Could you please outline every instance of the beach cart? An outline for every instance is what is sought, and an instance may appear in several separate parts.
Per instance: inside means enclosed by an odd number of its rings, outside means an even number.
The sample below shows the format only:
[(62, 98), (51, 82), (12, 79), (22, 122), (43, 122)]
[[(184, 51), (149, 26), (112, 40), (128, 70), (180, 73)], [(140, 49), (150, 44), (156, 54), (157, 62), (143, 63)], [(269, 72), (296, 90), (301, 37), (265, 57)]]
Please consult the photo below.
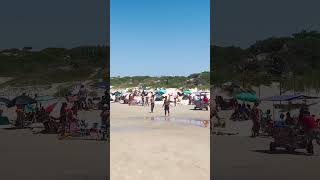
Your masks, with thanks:
[(194, 109), (196, 110), (197, 109), (204, 110), (202, 109), (208, 110), (209, 106), (209, 103), (206, 103), (200, 99), (201, 100), (198, 100), (194, 101), (194, 106), (195, 104)]
[(292, 152), (291, 153), (295, 151), (295, 149), (306, 149), (307, 152), (313, 154), (313, 145), (312, 143), (308, 143), (307, 138), (304, 132), (299, 129), (283, 125), (281, 126), (278, 125), (273, 128), (273, 141), (270, 143), (269, 148), (270, 152), (274, 152), (278, 147), (283, 148), (285, 148), (288, 152)]

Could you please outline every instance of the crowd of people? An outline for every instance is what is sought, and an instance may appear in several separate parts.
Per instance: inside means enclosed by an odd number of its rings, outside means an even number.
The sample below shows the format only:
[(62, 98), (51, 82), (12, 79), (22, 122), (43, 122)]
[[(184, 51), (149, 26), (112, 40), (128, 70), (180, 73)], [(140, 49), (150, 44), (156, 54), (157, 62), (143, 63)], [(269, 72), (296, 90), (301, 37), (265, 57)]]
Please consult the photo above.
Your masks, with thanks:
[[(234, 111), (231, 115), (230, 119), (235, 121), (248, 120), (252, 120), (252, 125), (251, 132), (253, 137), (259, 136), (261, 133), (272, 136), (273, 134), (273, 129), (279, 127), (297, 128), (302, 130), (309, 136), (313, 135), (315, 130), (318, 131), (320, 124), (320, 120), (316, 119), (315, 115), (312, 115), (306, 105), (301, 108), (298, 117), (293, 117), (290, 112), (280, 113), (279, 118), (273, 118), (270, 110), (268, 108), (264, 113), (259, 107), (259, 103), (255, 103), (252, 107), (248, 104), (243, 103), (241, 104), (236, 103), (235, 108), (234, 106)], [(211, 112), (210, 117), (219, 120), (215, 124), (212, 120), (212, 128), (216, 126), (225, 126), (225, 123), (221, 119), (218, 114), (218, 108), (212, 108)]]
[[(143, 90), (141, 91), (135, 91), (131, 93), (128, 94), (128, 106), (139, 105), (143, 106), (150, 107), (150, 112), (153, 113), (154, 111), (155, 105), (155, 101), (162, 101), (162, 107), (164, 111), (165, 116), (169, 116), (170, 114), (170, 107), (172, 102), (173, 106), (177, 106), (178, 102), (179, 104), (185, 96), (188, 101), (188, 104), (191, 105), (195, 103), (196, 99), (193, 98), (191, 94), (185, 95), (182, 93), (178, 93), (174, 95), (170, 95), (166, 94), (166, 95), (162, 94), (158, 94), (151, 91), (147, 92)], [(197, 101), (201, 101), (205, 104), (209, 105), (209, 98), (205, 95), (198, 99), (197, 100)]]
[[(67, 95), (65, 101), (61, 103), (61, 107), (59, 112), (59, 116), (52, 116), (51, 113), (56, 105), (58, 103), (53, 103), (50, 110), (49, 106), (45, 108), (40, 102), (36, 102), (34, 106), (29, 104), (25, 105), (17, 105), (16, 109), (17, 118), (13, 125), (18, 128), (24, 128), (28, 126), (33, 123), (43, 123), (44, 127), (43, 133), (58, 133), (63, 137), (67, 135), (67, 134), (71, 135), (79, 133), (80, 129), (85, 127), (81, 127), (81, 121), (78, 112), (81, 111), (86, 111), (95, 106), (92, 101), (88, 96), (87, 91), (82, 84), (77, 95), (72, 95), (77, 97), (75, 98), (70, 98), (70, 94)], [(105, 95), (101, 97), (101, 101), (96, 105), (98, 109), (102, 110), (100, 114), (101, 121), (100, 122), (101, 126), (98, 131), (105, 134), (109, 131), (110, 125), (109, 120), (110, 110), (109, 106), (110, 98), (108, 91), (105, 91)]]

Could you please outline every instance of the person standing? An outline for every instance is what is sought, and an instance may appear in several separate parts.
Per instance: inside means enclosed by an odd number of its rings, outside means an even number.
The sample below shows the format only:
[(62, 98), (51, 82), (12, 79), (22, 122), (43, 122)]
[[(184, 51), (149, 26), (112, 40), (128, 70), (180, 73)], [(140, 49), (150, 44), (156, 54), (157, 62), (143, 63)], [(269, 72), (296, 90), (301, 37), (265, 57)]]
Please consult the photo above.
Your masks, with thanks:
[(67, 123), (67, 103), (64, 102), (61, 107), (60, 112), (60, 116), (61, 132), (61, 136), (64, 136), (65, 134), (66, 127)]
[(163, 105), (165, 113), (165, 116), (167, 116), (167, 111), (168, 113), (168, 117), (170, 114), (170, 107), (169, 109), (170, 103), (170, 97), (169, 99), (166, 95), (164, 101)]
[(141, 94), (142, 106), (146, 105), (145, 104), (145, 101), (144, 92)]
[(145, 105), (148, 106), (149, 106), (149, 94), (147, 94), (145, 98)]
[(258, 107), (258, 103), (255, 103), (251, 111), (251, 117), (253, 125), (252, 128), (252, 137), (255, 137), (259, 135), (260, 127), (260, 109)]
[(152, 114), (154, 109), (155, 103), (154, 94), (153, 96), (152, 94), (150, 101), (151, 108), (151, 112)]
[(132, 96), (130, 93), (128, 96), (128, 105), (131, 106)]

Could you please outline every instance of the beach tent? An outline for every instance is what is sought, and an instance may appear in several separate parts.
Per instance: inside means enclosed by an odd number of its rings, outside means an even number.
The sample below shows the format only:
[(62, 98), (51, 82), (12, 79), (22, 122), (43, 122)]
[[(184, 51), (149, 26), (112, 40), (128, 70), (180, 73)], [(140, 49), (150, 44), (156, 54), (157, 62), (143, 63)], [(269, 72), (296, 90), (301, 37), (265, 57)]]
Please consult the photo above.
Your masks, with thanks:
[(237, 95), (234, 97), (238, 100), (249, 102), (258, 102), (258, 98), (257, 98), (256, 94), (250, 93), (241, 93)]

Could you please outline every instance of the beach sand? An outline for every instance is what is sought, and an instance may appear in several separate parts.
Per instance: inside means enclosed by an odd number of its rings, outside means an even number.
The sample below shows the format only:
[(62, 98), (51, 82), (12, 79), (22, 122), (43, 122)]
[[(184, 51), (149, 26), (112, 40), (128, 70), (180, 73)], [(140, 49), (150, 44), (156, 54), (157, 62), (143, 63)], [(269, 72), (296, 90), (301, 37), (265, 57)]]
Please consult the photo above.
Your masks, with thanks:
[[(224, 180), (242, 179), (251, 180), (271, 180), (269, 179), (278, 180), (289, 179), (293, 180), (310, 179), (318, 179), (319, 173), (318, 165), (320, 162), (320, 146), (314, 142), (314, 150), (315, 154), (312, 156), (307, 155), (305, 149), (297, 149), (295, 154), (290, 154), (280, 148), (275, 153), (271, 154), (269, 151), (269, 145), (273, 140), (272, 138), (262, 137), (253, 138), (249, 137), (251, 133), (252, 121), (244, 121), (238, 122), (230, 121), (229, 119), (233, 111), (219, 111), (219, 116), (223, 118), (227, 124), (225, 129), (219, 129), (222, 131), (228, 133), (239, 133), (236, 135), (212, 135), (211, 140), (212, 160), (211, 158), (212, 176), (213, 179)], [(261, 97), (267, 97), (275, 95), (279, 95), (279, 89), (276, 87), (261, 87)], [(318, 117), (320, 108), (319, 100), (314, 100), (316, 104), (310, 107), (310, 111)], [(259, 106), (264, 112), (268, 109), (272, 109), (272, 102), (262, 102)], [(274, 115), (275, 117), (279, 117), (280, 112), (276, 111)], [(307, 95), (319, 96), (319, 94), (314, 93), (310, 93)], [(298, 112), (292, 112), (295, 117)], [(287, 92), (284, 94), (291, 94), (294, 92)], [(310, 101), (307, 103), (311, 103), (314, 101)]]
[(210, 141), (209, 128), (202, 127), (192, 120), (202, 120), (209, 119), (209, 111), (197, 111), (191, 110), (193, 106), (180, 105), (176, 107), (171, 107), (171, 119), (163, 120), (164, 113), (161, 105), (156, 105), (154, 113), (150, 113), (150, 107), (131, 106), (115, 103), (111, 103), (111, 140), (110, 144), (111, 168), (111, 180), (175, 180), (179, 179), (190, 180), (206, 180), (210, 179)]
[[(18, 180), (22, 179), (39, 180), (93, 180), (106, 180), (109, 168), (109, 150), (109, 143), (105, 141), (87, 140), (70, 140), (58, 140), (57, 135), (33, 134), (30, 129), (16, 130), (7, 130), (2, 127), (0, 130), (0, 148), (1, 174), (0, 179), (9, 180)], [(100, 111), (86, 112), (85, 118), (86, 118), (88, 122), (101, 122), (99, 117)]]

